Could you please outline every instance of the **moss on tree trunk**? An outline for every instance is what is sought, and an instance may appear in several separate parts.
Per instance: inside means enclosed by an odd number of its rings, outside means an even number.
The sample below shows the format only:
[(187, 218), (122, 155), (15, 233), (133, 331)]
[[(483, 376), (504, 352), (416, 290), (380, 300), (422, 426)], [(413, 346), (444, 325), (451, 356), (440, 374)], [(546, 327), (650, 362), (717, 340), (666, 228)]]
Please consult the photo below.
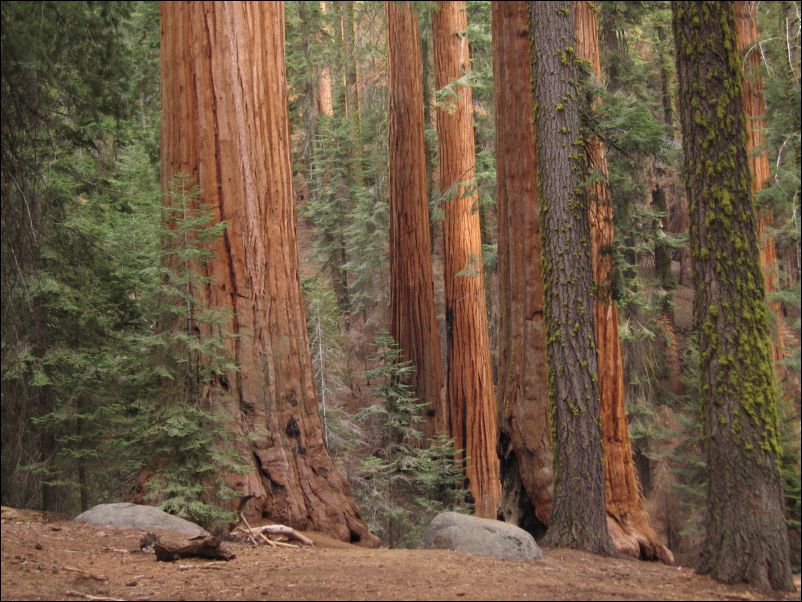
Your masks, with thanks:
[(546, 540), (552, 545), (582, 549), (596, 553), (611, 554), (615, 551), (606, 526), (602, 441), (599, 420), (599, 394), (594, 327), (593, 278), (587, 192), (584, 187), (588, 169), (584, 138), (580, 129), (580, 102), (579, 71), (574, 40), (574, 16), (570, 2), (531, 2), (530, 36), (532, 47), (539, 192), (541, 203), (549, 391), (554, 447), (554, 509)]
[(690, 204), (690, 237), (695, 286), (694, 319), (700, 352), (700, 385), (709, 473), (707, 539), (699, 570), (725, 582), (745, 581), (766, 589), (792, 590), (782, 485), (779, 472), (780, 452), (777, 430), (776, 393), (763, 277), (760, 269), (744, 121), (740, 59), (736, 48), (734, 3), (730, 2), (684, 2), (673, 4), (673, 25), (675, 37), (686, 182)]

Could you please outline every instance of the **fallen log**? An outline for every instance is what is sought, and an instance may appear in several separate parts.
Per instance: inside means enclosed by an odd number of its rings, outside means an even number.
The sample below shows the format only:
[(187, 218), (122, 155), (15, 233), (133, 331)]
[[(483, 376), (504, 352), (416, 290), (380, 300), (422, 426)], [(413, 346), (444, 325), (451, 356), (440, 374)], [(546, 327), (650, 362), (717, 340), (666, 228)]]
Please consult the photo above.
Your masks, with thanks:
[(234, 554), (227, 551), (220, 547), (220, 541), (215, 537), (205, 537), (203, 539), (192, 541), (183, 545), (178, 544), (164, 543), (157, 541), (154, 544), (154, 550), (158, 561), (171, 562), (184, 558), (195, 557), (218, 560), (230, 560), (236, 557)]

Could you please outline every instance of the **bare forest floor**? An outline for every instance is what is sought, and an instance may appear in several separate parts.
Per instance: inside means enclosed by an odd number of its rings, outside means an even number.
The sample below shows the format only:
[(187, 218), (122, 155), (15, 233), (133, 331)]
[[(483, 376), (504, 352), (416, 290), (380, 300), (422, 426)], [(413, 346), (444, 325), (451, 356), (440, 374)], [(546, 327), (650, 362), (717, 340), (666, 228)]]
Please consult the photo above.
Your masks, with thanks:
[(157, 562), (153, 554), (138, 551), (142, 531), (102, 529), (35, 512), (13, 510), (2, 513), (2, 600), (35, 600), (123, 599), (130, 600), (612, 600), (799, 600), (799, 577), (795, 580), (798, 592), (768, 597), (743, 585), (727, 586), (694, 574), (691, 569), (623, 559), (602, 558), (570, 550), (546, 549), (544, 562), (507, 561), (447, 551), (367, 549), (338, 542), (321, 535), (309, 534), (317, 543), (316, 548), (294, 549), (255, 548), (245, 544), (227, 543), (223, 545), (237, 556), (230, 563), (192, 559), (169, 563)]

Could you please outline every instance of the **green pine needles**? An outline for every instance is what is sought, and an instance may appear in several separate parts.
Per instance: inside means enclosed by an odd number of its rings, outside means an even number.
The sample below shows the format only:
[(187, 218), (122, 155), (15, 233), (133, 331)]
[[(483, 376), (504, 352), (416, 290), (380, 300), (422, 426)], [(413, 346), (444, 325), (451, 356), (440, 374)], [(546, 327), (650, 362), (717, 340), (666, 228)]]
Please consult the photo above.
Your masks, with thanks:
[(365, 374), (375, 386), (376, 403), (363, 408), (353, 416), (373, 445), (352, 478), (353, 488), (362, 514), (372, 531), (391, 547), (415, 547), (421, 544), (427, 525), (437, 513), (448, 510), (467, 510), (462, 472), (456, 461), (453, 440), (439, 434), (424, 445), (420, 428), (423, 410), (427, 404), (418, 401), (407, 383), (415, 370), (410, 362), (402, 362), (394, 339), (385, 332), (380, 332), (375, 341), (376, 352), (371, 359), (376, 366)]
[(226, 378), (238, 370), (228, 351), (227, 343), (231, 336), (227, 331), (228, 315), (205, 306), (202, 292), (211, 281), (204, 266), (213, 259), (212, 244), (222, 235), (226, 223), (213, 223), (211, 212), (198, 204), (199, 192), (183, 175), (175, 178), (163, 210), (162, 245), (158, 288), (150, 298), (158, 300), (153, 316), (158, 328), (142, 343), (152, 351), (150, 368), (155, 378), (151, 403), (145, 405), (141, 418), (146, 418), (142, 440), (155, 475), (148, 480), (146, 500), (156, 502), (164, 510), (210, 527), (236, 520), (235, 514), (224, 510), (225, 502), (238, 494), (226, 485), (226, 474), (248, 471), (233, 444), (231, 420), (215, 401), (214, 381)]

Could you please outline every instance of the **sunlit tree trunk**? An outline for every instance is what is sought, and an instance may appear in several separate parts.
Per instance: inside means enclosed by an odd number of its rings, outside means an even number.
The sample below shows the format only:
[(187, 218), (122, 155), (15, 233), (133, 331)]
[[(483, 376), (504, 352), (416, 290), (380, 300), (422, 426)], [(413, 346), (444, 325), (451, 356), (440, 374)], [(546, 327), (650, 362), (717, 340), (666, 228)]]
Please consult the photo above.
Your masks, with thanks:
[[(752, 190), (754, 195), (764, 188), (771, 174), (765, 140), (766, 119), (762, 77), (760, 73), (761, 53), (758, 47), (757, 10), (757, 1), (736, 1), (735, 5), (736, 15), (736, 39), (739, 54), (742, 58), (744, 70), (743, 85), (743, 101), (746, 117), (747, 143), (746, 148), (752, 179)], [(760, 262), (763, 273), (766, 293), (777, 292), (777, 261), (775, 240), (769, 229), (773, 226), (773, 216), (770, 209), (765, 209), (758, 212), (757, 231), (760, 255)], [(783, 316), (780, 302), (770, 301), (769, 305), (774, 323), (774, 333), (772, 339), (772, 355), (779, 378), (784, 376), (785, 368), (777, 363), (785, 358), (783, 335)]]
[(464, 449), (468, 458), (466, 473), (477, 515), (495, 518), (500, 496), (499, 466), (496, 448), (497, 429), (482, 267), (482, 251), (475, 174), (475, 146), (473, 134), (471, 90), (468, 86), (453, 84), (471, 68), (466, 32), (467, 26), (466, 2), (454, 2), (439, 2), (437, 10), (432, 14), (435, 84), (439, 90), (451, 84), (455, 96), (446, 98), (436, 114), (440, 167), (440, 188), (444, 195), (444, 271), (447, 327), (448, 373), (447, 377), (450, 429), (458, 449)]
[(554, 440), (554, 510), (545, 541), (555, 546), (576, 548), (602, 554), (614, 553), (605, 518), (605, 484), (600, 426), (592, 291), (593, 283), (588, 215), (588, 196), (583, 184), (587, 174), (587, 159), (582, 149), (580, 119), (581, 95), (574, 37), (574, 16), (570, 2), (531, 2), (530, 36), (532, 52), (539, 197), (541, 203), (549, 395)]
[(387, 2), (388, 50), (389, 146), (390, 160), (390, 196), (391, 334), (399, 345), (405, 358), (415, 365), (414, 388), (419, 399), (430, 403), (425, 431), (428, 436), (436, 432), (447, 432), (448, 414), (445, 402), (440, 340), (436, 320), (424, 138), (422, 72), (417, 14), (409, 3)]
[[(207, 269), (212, 281), (194, 291), (200, 306), (226, 312), (229, 352), (240, 369), (221, 376), (207, 387), (204, 395), (221, 406), (234, 421), (240, 453), (252, 465), (249, 473), (228, 475), (229, 484), (242, 494), (243, 511), (250, 518), (264, 517), (299, 528), (324, 530), (344, 540), (377, 543), (362, 522), (345, 479), (334, 466), (325, 448), (315, 393), (299, 279), (284, 62), (284, 26), (283, 3), (162, 2), (161, 7), (161, 76), (163, 117), (161, 138), (162, 186), (166, 196), (176, 175), (182, 173), (200, 186), (200, 201), (228, 226), (222, 239), (210, 245), (215, 257)], [(199, 335), (214, 335), (218, 327), (198, 322)]]
[(748, 160), (745, 142), (746, 128), (742, 94), (740, 58), (736, 46), (735, 8), (732, 2), (676, 2), (672, 4), (686, 182), (691, 211), (690, 243), (694, 264), (694, 327), (698, 335), (700, 389), (707, 455), (708, 492), (707, 537), (698, 571), (728, 583), (744, 581), (765, 589), (794, 590), (790, 568), (783, 486), (779, 469), (781, 452), (778, 442), (777, 405), (763, 277), (761, 273)]
[(545, 325), (543, 311), (544, 296), (541, 257), (541, 223), (537, 192), (536, 160), (528, 28), (528, 4), (522, 1), (492, 3), (493, 66), (496, 107), (496, 151), (500, 317), (498, 395), (502, 493), (500, 512), (506, 520), (532, 531), (538, 531), (538, 523), (547, 526), (551, 519), (553, 487), (551, 437), (549, 424)]
[[(631, 556), (650, 559), (659, 556), (665, 561), (673, 562), (670, 552), (660, 544), (644, 510), (631, 448), (625, 404), (625, 390), (622, 354), (618, 331), (618, 309), (611, 295), (613, 272), (613, 211), (607, 179), (608, 171), (606, 146), (598, 136), (592, 134), (585, 140), (590, 170), (598, 174), (589, 190), (589, 206), (591, 253), (596, 290), (595, 311), (595, 329), (598, 358), (598, 382), (600, 402), (600, 414), (605, 463), (605, 497), (609, 530), (618, 551)], [(596, 79), (601, 80), (601, 70), (596, 8), (592, 2), (574, 1), (574, 28), (577, 56), (589, 63)]]

